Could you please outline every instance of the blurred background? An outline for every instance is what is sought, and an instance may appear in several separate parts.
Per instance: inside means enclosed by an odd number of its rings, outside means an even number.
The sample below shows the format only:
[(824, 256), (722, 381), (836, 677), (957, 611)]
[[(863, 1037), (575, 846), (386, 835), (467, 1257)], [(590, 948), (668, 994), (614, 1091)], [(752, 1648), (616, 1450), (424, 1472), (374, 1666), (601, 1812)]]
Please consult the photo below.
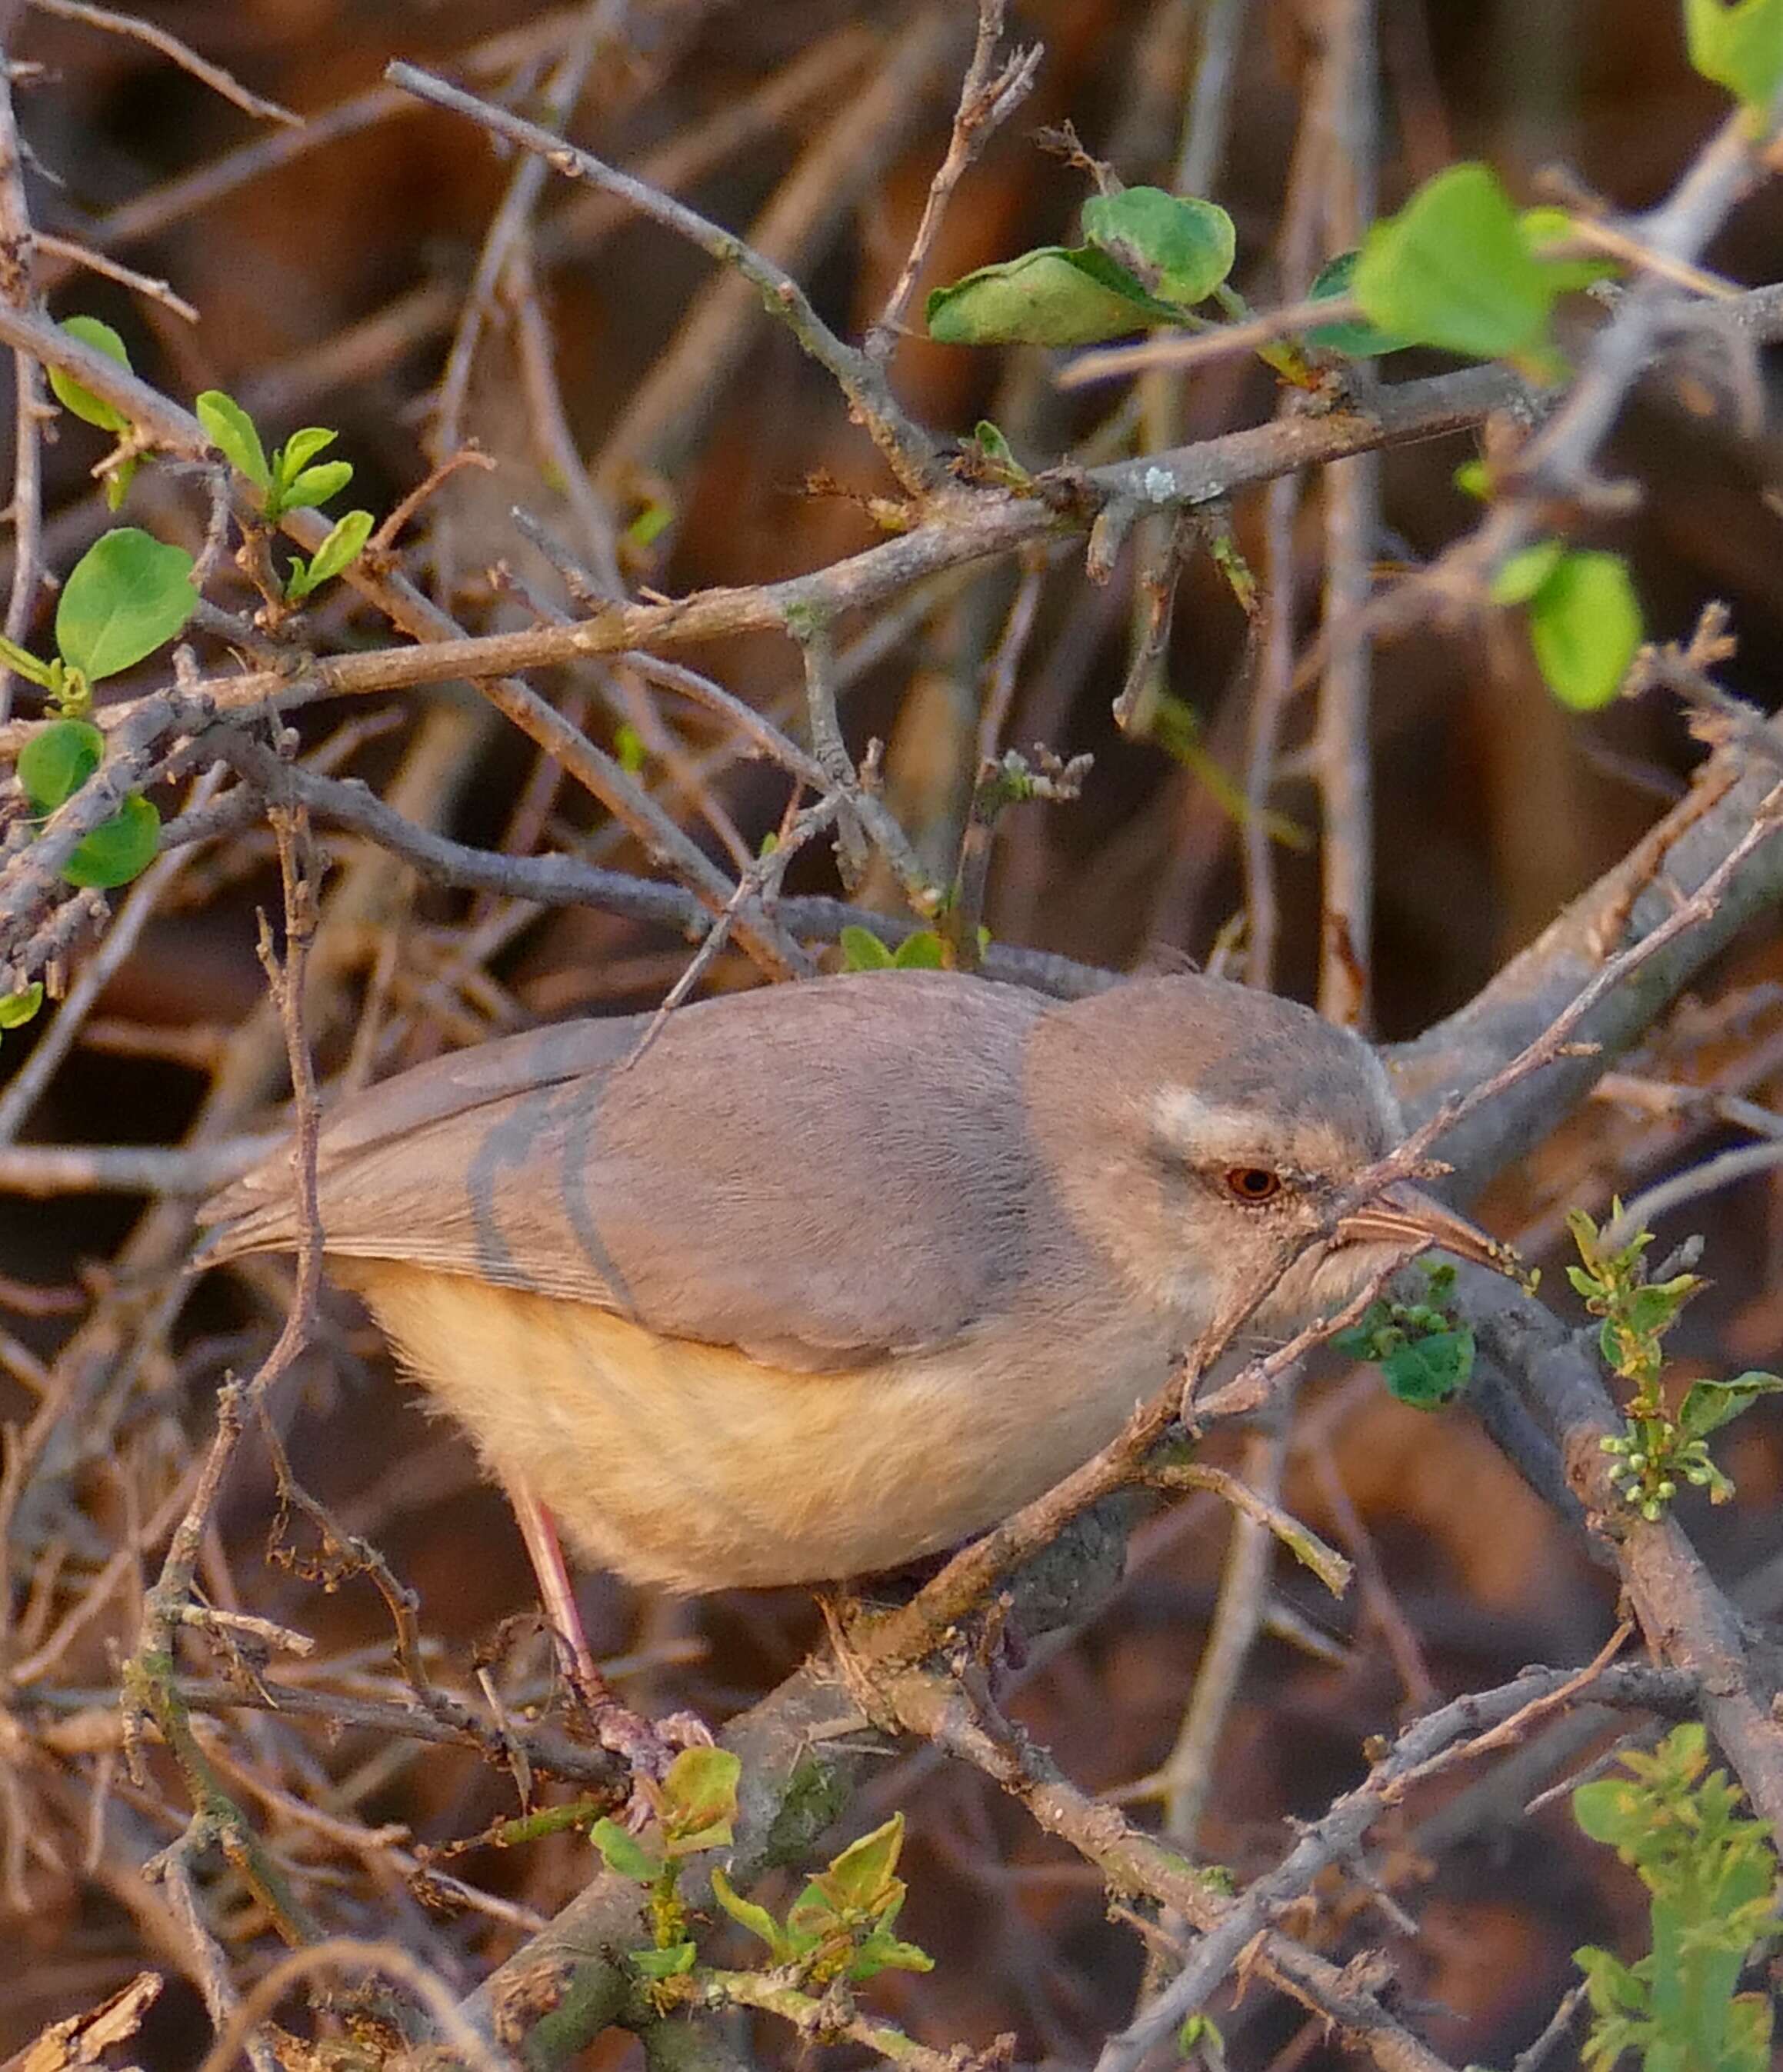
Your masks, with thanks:
[[(192, 0), (145, 10), (309, 130), (259, 124), (142, 42), (27, 10), (14, 23), (19, 124), (40, 228), (167, 280), (200, 314), (41, 257), (56, 314), (104, 317), (160, 387), (224, 387), (270, 436), (327, 425), (357, 471), (352, 500), (381, 514), (473, 438), (497, 465), (454, 475), (405, 535), (405, 566), (476, 631), (568, 602), (550, 565), (517, 532), (517, 502), (573, 544), (597, 520), (634, 591), (742, 586), (817, 568), (881, 537), (866, 501), (888, 484), (826, 379), (690, 246), (562, 183), (545, 188), (530, 244), (531, 293), (509, 279), (462, 375), (452, 371), (468, 290), (514, 162), (463, 123), (417, 108), (378, 84), (401, 56), (533, 109), (583, 10), (423, 0)], [(179, 1828), (178, 1791), (129, 1782), (104, 1725), (134, 1628), (134, 1581), (68, 1629), (74, 1604), (124, 1549), (152, 1576), (163, 1543), (153, 1523), (207, 1429), (224, 1372), (248, 1370), (277, 1328), (288, 1278), (278, 1265), (178, 1285), (179, 1204), (91, 1193), (0, 1197), (0, 1418), (23, 1429), (54, 1390), (92, 1408), (25, 1460), (14, 1449), (11, 1687), (0, 1774), (0, 2057), (150, 1964), (167, 1971), (137, 2055), (174, 2069), (201, 2057), (208, 2031), (163, 1898), (139, 1874)], [(1613, 1589), (1464, 1413), (1420, 1413), (1327, 1355), (1289, 1432), (1234, 1441), (1227, 1452), (1359, 1561), (1361, 1585), (1342, 1605), (1278, 1564), (1265, 1631), (1245, 1664), (1206, 1769), (1172, 1810), (1205, 1856), (1248, 1877), (1365, 1766), (1365, 1739), (1532, 1661), (1583, 1661), (1613, 1622)], [(970, 9), (697, 0), (611, 5), (570, 132), (778, 257), (857, 337), (877, 313), (943, 149), (970, 40)], [(1697, 754), (1677, 711), (1653, 698), (1587, 720), (1553, 702), (1515, 629), (1423, 624), (1376, 657), (1371, 746), (1377, 848), (1372, 1033), (1403, 1038), (1456, 1009), (1678, 796)], [(1183, 575), (1150, 738), (1123, 737), (1110, 716), (1132, 639), (1130, 554), (1101, 589), (1066, 554), (1035, 569), (1006, 740), (1096, 761), (1080, 803), (1012, 811), (1000, 828), (986, 918), (997, 938), (1121, 968), (1206, 958), (1242, 902), (1241, 800), (1251, 688), (1248, 633), (1204, 553)], [(1011, 33), (1045, 43), (1035, 93), (970, 172), (945, 220), (925, 286), (1041, 242), (1072, 241), (1083, 175), (1035, 133), (1066, 122), (1126, 180), (1173, 183), (1204, 35), (1223, 38), (1231, 98), (1222, 132), (1192, 142), (1239, 242), (1235, 281), (1259, 307), (1285, 293), (1280, 249), (1298, 131), (1320, 33), (1317, 0), (1030, 0)], [(1634, 210), (1655, 200), (1695, 152), (1723, 104), (1687, 69), (1674, 0), (1380, 0), (1381, 207), (1460, 158), (1491, 160), (1522, 199), (1561, 164), (1574, 183)], [(1582, 1739), (1464, 1774), (1404, 1808), (1376, 1867), (1419, 1932), (1340, 1907), (1317, 1937), (1337, 1955), (1385, 1944), (1404, 1984), (1400, 2004), (1447, 2058), (1503, 2064), (1541, 2029), (1579, 1942), (1624, 1950), (1645, 1918), (1637, 1889), (1573, 1829), (1563, 1797), (1530, 1817), (1535, 1794), (1591, 1753)], [(918, 1748), (889, 1762), (851, 1812), (851, 1832), (907, 1810), (905, 1932), (935, 1955), (927, 1977), (887, 1976), (872, 2001), (926, 2042), (1015, 2036), (1018, 2058), (1081, 2062), (1129, 2012), (1144, 1960), (1097, 1877), (981, 1780)], [(311, 1026), (323, 1076), (384, 1074), (480, 1037), (569, 1013), (652, 1006), (684, 966), (685, 944), (588, 910), (541, 912), (418, 885), (345, 837), (323, 837), (333, 865)], [(168, 1144), (274, 1126), (287, 1088), (254, 950), (256, 909), (277, 903), (270, 840), (256, 832), (203, 849), (158, 894), (132, 951), (26, 1116), (21, 1145)], [(215, 1730), (236, 1767), (279, 1781), (243, 1803), (333, 1930), (388, 1931), (470, 1985), (587, 1878), (587, 1847), (572, 1838), (453, 1856), (450, 1868), (500, 1905), (432, 1910), (337, 1830), (401, 1823), (418, 1845), (470, 1837), (513, 1808), (513, 1779), (462, 1750), (226, 1712)], [(535, 1640), (496, 1638), (532, 1589), (504, 1506), (463, 1445), (395, 1386), (360, 1313), (331, 1297), (323, 1340), (277, 1404), (294, 1467), (350, 1529), (371, 1537), (418, 1596), (442, 1680), (469, 1691), (479, 1650), (518, 1706), (541, 1688)], [(1596, 536), (1631, 558), (1655, 637), (1684, 637), (1707, 600), (1726, 600), (1740, 645), (1727, 680), (1766, 707), (1783, 660), (1783, 455), (1744, 429), (1723, 368), (1686, 354), (1627, 412), (1608, 470), (1645, 489)], [(1548, 1268), (1570, 1203), (1601, 1213), (1612, 1193), (1741, 1137), (1724, 1096), (1764, 1104), (1783, 1072), (1783, 950), (1774, 927), (1751, 931), (1606, 1098), (1504, 1178), (1478, 1213)], [(1011, 1705), (1085, 1784), (1119, 1793), (1165, 1766), (1184, 1731), (1228, 1538), (1228, 1514), (1197, 1499), (1146, 1518), (1100, 1618), (1066, 1643), (1042, 1643)], [(986, 672), (1023, 573), (974, 568), (840, 629), (845, 726), (886, 743), (887, 791), (926, 857), (952, 861), (971, 779)], [(303, 714), (301, 731), (335, 772), (360, 775), (405, 812), (464, 842), (575, 848), (613, 865), (649, 867), (462, 687)], [(1275, 384), (1254, 360), (1226, 361), (1165, 396), (1061, 395), (1052, 359), (904, 339), (894, 383), (913, 414), (953, 438), (988, 416), (1029, 465), (1143, 450), (1143, 409), (1174, 442), (1264, 421)], [(597, 1576), (582, 1597), (596, 1646), (632, 1659), (628, 1690), (717, 1721), (769, 1688), (819, 1630), (801, 1593), (646, 1599)], [(313, 1634), (312, 1680), (387, 1678), (389, 1620), (364, 1579), (337, 1589), (263, 1559), (272, 1485), (258, 1449), (245, 1451), (204, 1579), (218, 1601)], [(1754, 1178), (1660, 1229), (1661, 1249), (1699, 1229), (1712, 1286), (1675, 1341), (1686, 1371), (1777, 1365), (1783, 1350), (1783, 1194)], [(779, 822), (784, 787), (679, 709), (587, 678), (540, 682), (597, 740), (642, 751), (644, 772), (721, 863), (723, 832), (694, 813), (669, 766), (695, 754), (747, 853)], [(1783, 1602), (1783, 1425), (1756, 1412), (1727, 1435), (1736, 1502), (1688, 1525), (1719, 1574), (1773, 1611)], [(1310, 710), (1287, 706), (1274, 983), (1315, 992), (1319, 942), (1317, 804), (1303, 755)], [(1479, 450), (1452, 437), (1387, 455), (1377, 574), (1432, 558), (1472, 521), (1453, 470)], [(1273, 569), (1285, 545), (1303, 641), (1316, 623), (1324, 527), (1321, 484), (1232, 514), (1254, 566)], [(102, 434), (64, 418), (48, 451), (47, 555), (63, 571), (109, 520), (88, 475)], [(1236, 2064), (1316, 2065), (1334, 2049), (1303, 2013), (1261, 1988), (1221, 2012)], [(752, 704), (791, 710), (800, 681), (783, 639), (716, 643), (689, 657)], [(1706, 262), (1737, 282), (1775, 271), (1783, 204), (1774, 183), (1740, 212)], [(167, 470), (132, 489), (127, 520), (197, 549), (204, 500)], [(205, 1888), (238, 1975), (276, 1954), (266, 1924), (225, 1866)], [(342, 593), (323, 606), (314, 637), (352, 647), (385, 631)], [(26, 1066), (50, 1018), (0, 1046), (0, 1087)], [(537, 356), (554, 364), (563, 420), (547, 438)], [(814, 849), (793, 889), (835, 889)]]

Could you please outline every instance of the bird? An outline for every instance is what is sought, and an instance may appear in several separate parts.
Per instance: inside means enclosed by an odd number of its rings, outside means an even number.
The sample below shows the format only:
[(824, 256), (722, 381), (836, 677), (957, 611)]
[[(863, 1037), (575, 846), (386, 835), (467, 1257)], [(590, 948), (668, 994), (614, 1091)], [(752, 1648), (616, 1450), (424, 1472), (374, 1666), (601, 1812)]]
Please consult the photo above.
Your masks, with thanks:
[[(821, 976), (704, 999), (669, 1014), (574, 1019), (488, 1041), (406, 1071), (342, 1102), (319, 1129), (316, 1200), (327, 1272), (364, 1299), (406, 1371), (467, 1433), (516, 1507), (550, 1622), (591, 1671), (562, 1548), (630, 1581), (683, 1593), (867, 1578), (954, 1546), (1011, 1514), (1096, 1453), (1285, 1249), (1326, 1232), (1281, 1274), (1250, 1319), (1258, 1331), (1285, 1331), (1349, 1300), (1386, 1260), (1419, 1244), (1497, 1264), (1502, 1248), (1425, 1191), (1402, 1181), (1338, 1215), (1344, 1190), (1403, 1135), (1386, 1071), (1366, 1042), (1288, 999), (1193, 972), (1131, 978), (1069, 1002), (960, 971), (896, 969)], [(291, 1157), (278, 1152), (207, 1204), (208, 1264), (298, 1245), (302, 1223)]]

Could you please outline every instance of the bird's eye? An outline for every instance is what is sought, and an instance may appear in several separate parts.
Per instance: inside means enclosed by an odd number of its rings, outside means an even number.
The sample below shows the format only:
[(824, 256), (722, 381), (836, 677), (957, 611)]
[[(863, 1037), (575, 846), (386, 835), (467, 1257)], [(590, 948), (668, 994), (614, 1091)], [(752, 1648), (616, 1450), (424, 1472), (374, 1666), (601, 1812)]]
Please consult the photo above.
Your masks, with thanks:
[(1229, 1193), (1237, 1199), (1252, 1205), (1269, 1202), (1281, 1192), (1283, 1182), (1279, 1174), (1269, 1168), (1253, 1167), (1234, 1167), (1225, 1173), (1225, 1182)]

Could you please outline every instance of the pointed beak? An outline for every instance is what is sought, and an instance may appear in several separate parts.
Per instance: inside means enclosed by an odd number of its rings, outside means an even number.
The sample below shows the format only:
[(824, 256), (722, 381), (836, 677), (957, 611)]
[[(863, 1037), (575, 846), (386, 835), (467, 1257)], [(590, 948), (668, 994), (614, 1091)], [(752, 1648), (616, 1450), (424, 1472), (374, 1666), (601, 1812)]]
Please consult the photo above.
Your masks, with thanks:
[(1420, 1188), (1403, 1182), (1388, 1186), (1372, 1201), (1340, 1219), (1336, 1231), (1341, 1243), (1369, 1242), (1400, 1244), (1414, 1239), (1466, 1260), (1481, 1264), (1515, 1277), (1521, 1269), (1513, 1252)]

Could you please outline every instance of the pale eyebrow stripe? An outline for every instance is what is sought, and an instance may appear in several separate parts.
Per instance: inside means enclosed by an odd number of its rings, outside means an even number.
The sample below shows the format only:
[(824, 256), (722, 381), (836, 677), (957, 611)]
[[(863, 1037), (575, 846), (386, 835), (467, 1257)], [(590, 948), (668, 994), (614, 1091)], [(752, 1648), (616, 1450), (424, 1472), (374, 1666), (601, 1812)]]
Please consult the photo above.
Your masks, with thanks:
[(1162, 1088), (1153, 1104), (1152, 1120), (1159, 1137), (1172, 1149), (1185, 1154), (1215, 1158), (1232, 1156), (1254, 1156), (1278, 1133), (1270, 1119), (1257, 1111), (1213, 1107), (1188, 1087), (1174, 1086)]

